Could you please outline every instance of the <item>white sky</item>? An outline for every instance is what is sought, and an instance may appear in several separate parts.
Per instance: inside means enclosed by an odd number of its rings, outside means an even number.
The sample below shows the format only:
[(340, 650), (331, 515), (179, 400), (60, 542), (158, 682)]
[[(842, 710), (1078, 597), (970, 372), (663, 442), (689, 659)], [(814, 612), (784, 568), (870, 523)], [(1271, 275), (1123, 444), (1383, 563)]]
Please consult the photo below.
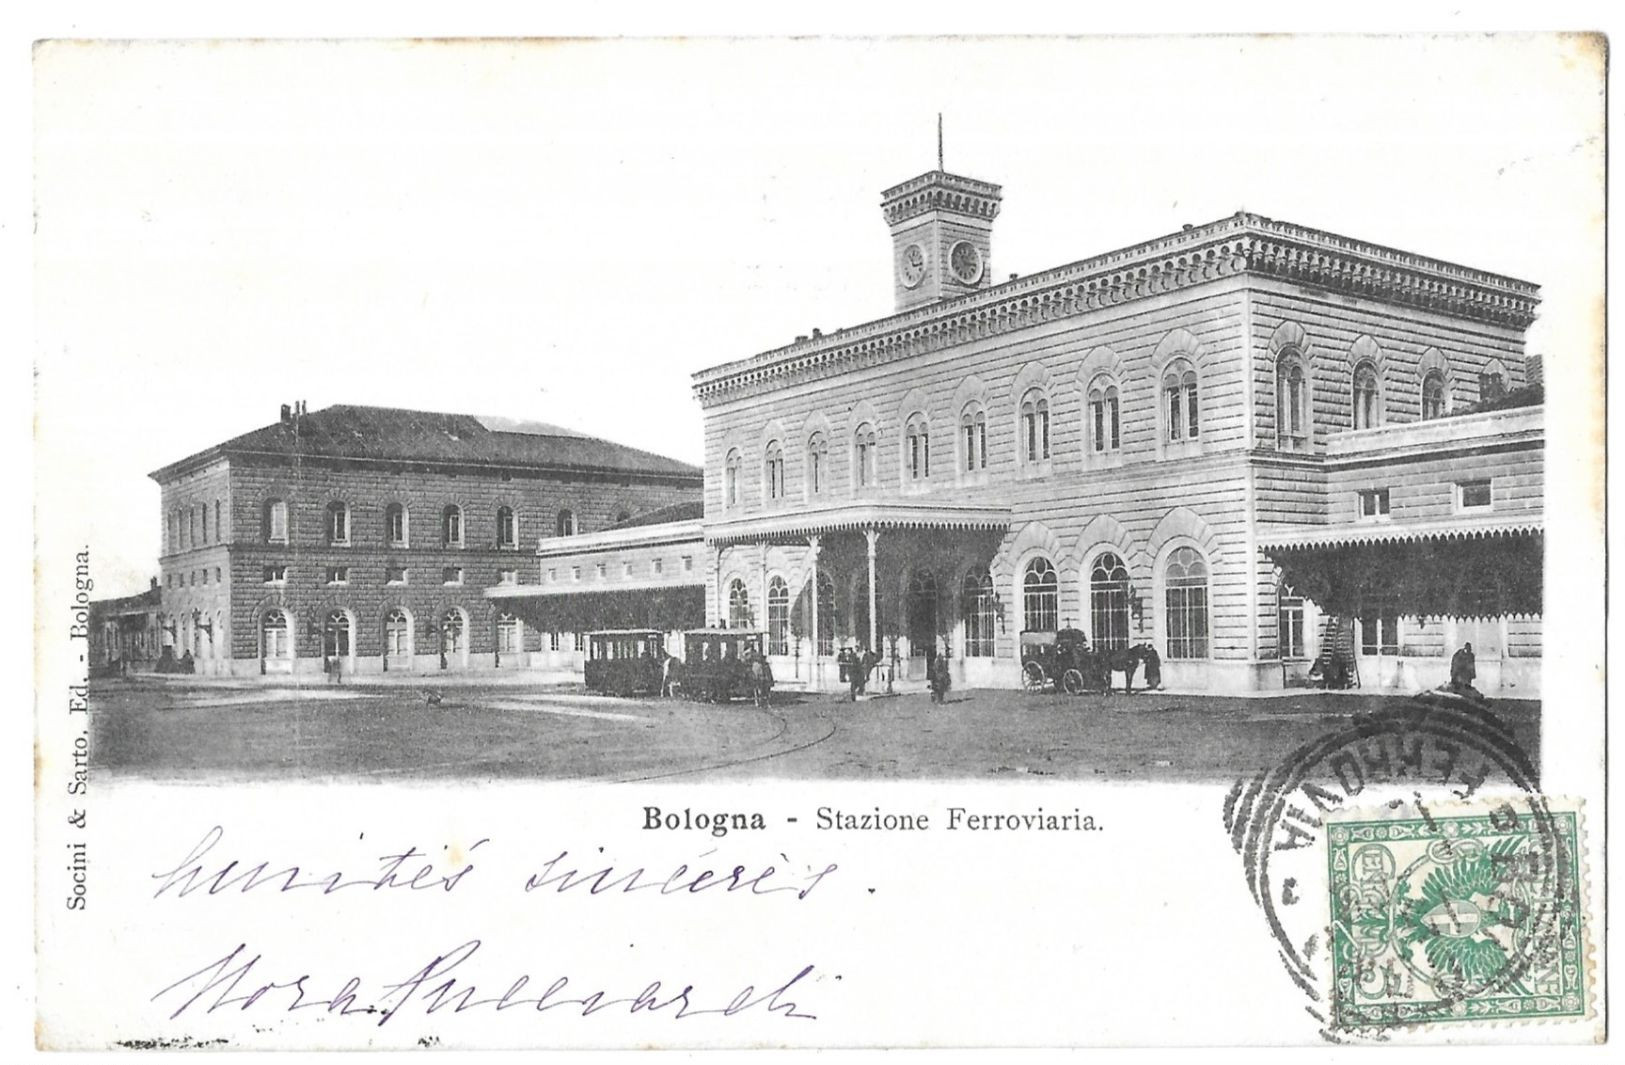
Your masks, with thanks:
[(390, 405), (547, 420), (695, 462), (701, 457), (700, 414), (687, 389), (694, 370), (892, 312), (889, 240), (878, 206), (880, 190), (935, 166), (935, 113), (945, 112), (947, 169), (1003, 184), (1006, 198), (992, 238), (995, 276), (1033, 272), (1244, 209), (1531, 280), (1546, 298), (1529, 344), (1553, 365), (1600, 344), (1602, 103), (1596, 65), (1572, 38), (1440, 38), (1140, 38), (462, 43), (61, 44), (36, 53), (36, 296), (41, 507), (70, 498), (97, 559), (98, 595), (138, 591), (155, 570), (160, 518), (149, 470), (274, 419), (283, 401)]

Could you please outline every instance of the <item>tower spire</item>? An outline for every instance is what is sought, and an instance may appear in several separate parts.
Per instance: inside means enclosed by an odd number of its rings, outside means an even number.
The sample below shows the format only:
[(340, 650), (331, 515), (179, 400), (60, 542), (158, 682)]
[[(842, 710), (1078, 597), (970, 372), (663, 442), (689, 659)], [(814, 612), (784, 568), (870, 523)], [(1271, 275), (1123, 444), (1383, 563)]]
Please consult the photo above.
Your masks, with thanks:
[(937, 169), (941, 171), (945, 170), (944, 163), (943, 140), (943, 132), (942, 113), (938, 111), (937, 118), (937, 149), (938, 165)]

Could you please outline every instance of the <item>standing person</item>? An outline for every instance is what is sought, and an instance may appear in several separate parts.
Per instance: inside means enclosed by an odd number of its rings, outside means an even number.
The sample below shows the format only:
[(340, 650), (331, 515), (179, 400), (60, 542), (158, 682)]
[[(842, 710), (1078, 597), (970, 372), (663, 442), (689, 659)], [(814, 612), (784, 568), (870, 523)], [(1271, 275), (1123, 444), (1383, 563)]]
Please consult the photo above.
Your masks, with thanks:
[(1141, 645), (1141, 659), (1144, 663), (1145, 673), (1146, 690), (1156, 690), (1161, 689), (1160, 656), (1152, 644), (1146, 643)]
[(859, 675), (859, 685), (858, 689), (860, 693), (867, 694), (867, 684), (871, 673), (881, 660), (879, 654), (872, 650), (864, 650), (856, 667)]
[(1477, 690), (1473, 682), (1476, 678), (1476, 656), (1471, 643), (1467, 642), (1452, 656), (1450, 669), (1451, 675), (1449, 689), (1480, 702), (1486, 701), (1482, 693)]
[(841, 670), (848, 687), (847, 701), (854, 702), (862, 688), (862, 666), (857, 654), (850, 648), (842, 648)]
[(947, 653), (932, 654), (929, 670), (929, 679), (933, 703), (944, 704), (946, 700), (946, 694), (951, 686), (951, 673)]

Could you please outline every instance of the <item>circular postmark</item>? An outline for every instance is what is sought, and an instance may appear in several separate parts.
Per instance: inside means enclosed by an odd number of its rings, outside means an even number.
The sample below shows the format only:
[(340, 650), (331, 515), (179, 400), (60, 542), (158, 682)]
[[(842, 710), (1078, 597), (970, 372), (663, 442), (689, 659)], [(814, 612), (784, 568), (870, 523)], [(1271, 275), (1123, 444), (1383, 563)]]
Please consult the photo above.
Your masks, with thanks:
[(1468, 703), (1413, 701), (1354, 717), (1349, 724), (1301, 747), (1276, 767), (1235, 783), (1224, 804), (1225, 823), (1287, 975), (1309, 999), (1306, 1008), (1329, 1040), (1382, 1036), (1395, 1027), (1505, 1015), (1548, 984), (1546, 973), (1561, 968), (1560, 945), (1572, 932), (1572, 842), (1538, 790), (1538, 771), (1505, 722), (1486, 710)]

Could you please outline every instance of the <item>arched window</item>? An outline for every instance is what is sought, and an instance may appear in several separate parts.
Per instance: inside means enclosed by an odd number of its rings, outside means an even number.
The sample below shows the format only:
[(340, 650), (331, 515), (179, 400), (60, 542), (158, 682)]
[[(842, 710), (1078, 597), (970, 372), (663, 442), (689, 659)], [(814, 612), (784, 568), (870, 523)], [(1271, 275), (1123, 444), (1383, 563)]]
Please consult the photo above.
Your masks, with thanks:
[(264, 504), (263, 515), (263, 528), (264, 538), (267, 542), (286, 543), (289, 537), (288, 504), (286, 500), (269, 500)]
[(510, 613), (500, 613), (496, 625), (497, 649), (500, 654), (516, 654), (522, 652), (522, 626), (518, 617)]
[(821, 432), (814, 432), (809, 439), (807, 446), (806, 481), (809, 495), (816, 496), (822, 493), (827, 486), (827, 468), (828, 446), (826, 436)]
[(515, 512), (511, 506), (498, 506), (496, 514), (497, 542), (498, 548), (515, 548), (517, 544), (517, 525)]
[(1170, 659), (1201, 659), (1209, 656), (1208, 625), (1208, 570), (1205, 560), (1193, 547), (1180, 547), (1170, 555), (1165, 568), (1165, 591), (1167, 618), (1167, 654)]
[(1029, 465), (1047, 461), (1050, 457), (1050, 414), (1048, 397), (1038, 388), (1027, 391), (1021, 402), (1021, 433), (1023, 461)]
[(349, 658), (351, 653), (351, 627), (349, 615), (341, 610), (335, 610), (328, 613), (324, 620), (322, 636), (324, 658)]
[(725, 460), (724, 497), (724, 503), (726, 507), (733, 507), (739, 504), (739, 480), (742, 461), (740, 453), (737, 449), (733, 449), (728, 452)]
[(748, 592), (743, 581), (736, 578), (730, 583), (728, 597), (728, 627), (740, 629), (751, 628), (752, 622)]
[(222, 504), (220, 500), (215, 500), (213, 505), (214, 511), (215, 536), (217, 541), (226, 539), (226, 533), (222, 525)]
[(1121, 558), (1111, 551), (1097, 557), (1091, 569), (1090, 582), (1090, 599), (1091, 637), (1097, 650), (1118, 650), (1127, 648), (1129, 644), (1129, 575)]
[(778, 440), (769, 442), (765, 450), (764, 461), (764, 493), (767, 500), (776, 501), (783, 499), (785, 491), (785, 470), (783, 452)]
[(1443, 372), (1435, 370), (1427, 373), (1423, 378), (1421, 396), (1421, 419), (1429, 420), (1443, 417), (1448, 412), (1449, 400), (1447, 383)]
[(1381, 424), (1383, 420), (1379, 379), (1375, 366), (1369, 362), (1362, 362), (1355, 368), (1353, 376), (1353, 397), (1352, 424), (1355, 429), (1371, 428)]
[(571, 536), (577, 533), (577, 525), (575, 515), (570, 509), (561, 509), (557, 514), (555, 526), (555, 532), (557, 536)]
[(960, 611), (964, 624), (964, 655), (968, 657), (992, 657), (994, 653), (996, 614), (996, 603), (993, 580), (986, 566), (967, 572), (962, 583), (960, 602)]
[(386, 616), (384, 628), (385, 654), (392, 657), (408, 656), (412, 654), (412, 631), (410, 618), (402, 609), (394, 609)]
[(441, 650), (447, 656), (462, 656), (467, 651), (467, 636), (465, 620), (460, 610), (450, 609), (443, 615), (441, 629)]
[(262, 634), (263, 656), (268, 659), (289, 659), (292, 655), (292, 644), (289, 618), (284, 611), (277, 609), (266, 611), (262, 619)]
[(1120, 395), (1118, 385), (1109, 376), (1101, 375), (1091, 383), (1087, 397), (1088, 437), (1088, 446), (1092, 454), (1104, 454), (1118, 451), (1120, 447)]
[(768, 628), (767, 654), (786, 655), (790, 653), (789, 642), (789, 632), (790, 600), (788, 587), (783, 577), (775, 576), (769, 582), (767, 594)]
[(327, 542), (331, 545), (348, 545), (350, 538), (349, 507), (345, 503), (338, 501), (328, 503), (326, 510), (326, 530)]
[(454, 504), (444, 507), (442, 518), (442, 542), (444, 546), (462, 547), (464, 540), (463, 517), (461, 508)]
[(916, 412), (907, 419), (905, 426), (905, 439), (904, 450), (908, 478), (912, 481), (921, 481), (930, 477), (930, 437), (928, 420), (924, 414)]
[(1486, 403), (1501, 399), (1505, 396), (1507, 391), (1506, 376), (1496, 366), (1487, 369), (1479, 374), (1479, 403)]
[(960, 421), (963, 462), (963, 469), (968, 473), (987, 469), (987, 422), (985, 412), (979, 403), (973, 403), (966, 406), (962, 412)]
[(385, 523), (386, 541), (390, 546), (401, 547), (408, 546), (408, 515), (405, 507), (399, 503), (391, 503), (385, 507)]
[(1047, 558), (1039, 557), (1028, 563), (1023, 578), (1023, 630), (1028, 631), (1056, 631), (1058, 627), (1058, 576), (1053, 566)]
[(1309, 405), (1308, 388), (1302, 359), (1296, 350), (1290, 348), (1283, 351), (1277, 361), (1277, 443), (1280, 450), (1302, 451), (1308, 447)]
[(1199, 434), (1199, 384), (1195, 368), (1189, 360), (1181, 358), (1171, 361), (1164, 370), (1161, 388), (1165, 439), (1170, 442), (1195, 441)]
[(874, 488), (877, 482), (876, 470), (877, 436), (874, 426), (870, 423), (864, 423), (858, 427), (854, 435), (854, 460), (855, 468), (854, 483), (859, 490)]

